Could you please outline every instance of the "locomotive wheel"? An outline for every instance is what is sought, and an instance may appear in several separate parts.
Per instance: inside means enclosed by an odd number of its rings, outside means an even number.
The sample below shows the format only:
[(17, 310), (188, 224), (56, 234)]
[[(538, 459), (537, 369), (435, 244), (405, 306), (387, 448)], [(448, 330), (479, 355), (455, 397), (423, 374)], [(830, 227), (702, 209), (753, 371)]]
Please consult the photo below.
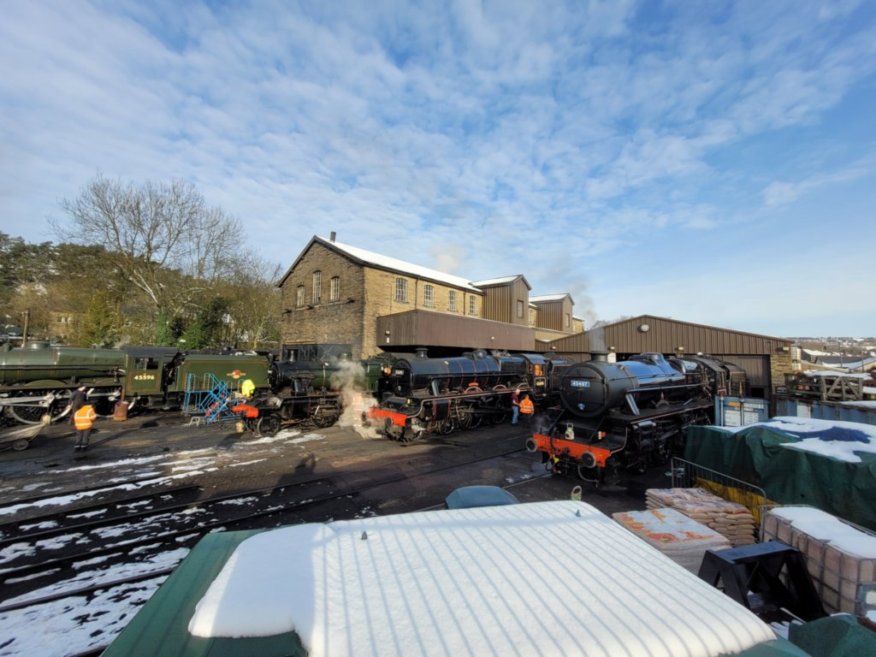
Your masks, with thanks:
[(256, 432), (264, 436), (271, 437), (275, 436), (279, 431), (281, 427), (280, 418), (272, 414), (259, 418), (256, 428)]
[(29, 445), (29, 441), (26, 439), (20, 439), (13, 441), (11, 446), (14, 451), (22, 451), (27, 449)]
[(437, 426), (437, 432), (441, 435), (447, 435), (453, 432), (455, 427), (453, 421), (449, 419), (446, 419), (439, 422)]
[(31, 406), (18, 406), (11, 406), (7, 407), (9, 414), (21, 423), (33, 425), (43, 423), (42, 416), (49, 413), (52, 422), (63, 412), (64, 407), (56, 407), (54, 405), (48, 409), (37, 405)]
[(579, 479), (598, 485), (600, 481), (600, 469), (597, 467), (587, 467), (582, 461), (577, 465), (576, 472)]
[(339, 415), (335, 413), (316, 413), (312, 419), (315, 425), (320, 428), (326, 428), (331, 426), (339, 419)]

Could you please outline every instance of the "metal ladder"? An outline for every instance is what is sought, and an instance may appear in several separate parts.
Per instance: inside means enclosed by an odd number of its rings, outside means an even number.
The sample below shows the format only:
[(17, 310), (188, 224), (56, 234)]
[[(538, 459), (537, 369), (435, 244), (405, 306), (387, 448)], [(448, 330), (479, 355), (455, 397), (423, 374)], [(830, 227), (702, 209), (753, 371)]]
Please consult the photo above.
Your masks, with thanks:
[(209, 424), (222, 419), (229, 419), (235, 417), (228, 407), (232, 398), (230, 390), (226, 382), (220, 379), (211, 373), (204, 374), (199, 381), (195, 374), (190, 373), (187, 375), (183, 409), (184, 414), (192, 416), (191, 424), (200, 423)]

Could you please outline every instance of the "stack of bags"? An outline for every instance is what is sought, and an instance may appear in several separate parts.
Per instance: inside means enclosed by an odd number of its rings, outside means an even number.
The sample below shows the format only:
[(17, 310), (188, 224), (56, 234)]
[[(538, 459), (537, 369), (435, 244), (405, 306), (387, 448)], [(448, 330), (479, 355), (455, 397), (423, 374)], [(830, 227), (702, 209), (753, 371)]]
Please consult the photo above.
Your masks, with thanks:
[(755, 543), (755, 521), (751, 512), (743, 505), (725, 500), (701, 488), (673, 488), (671, 489), (647, 489), (646, 494), (646, 505), (648, 509), (669, 508), (677, 509), (689, 517), (708, 526), (726, 537), (733, 547)]
[(702, 524), (671, 508), (665, 508), (642, 511), (633, 511), (612, 514), (612, 518), (620, 524), (679, 565), (697, 575), (706, 550), (723, 550), (731, 547), (726, 538)]

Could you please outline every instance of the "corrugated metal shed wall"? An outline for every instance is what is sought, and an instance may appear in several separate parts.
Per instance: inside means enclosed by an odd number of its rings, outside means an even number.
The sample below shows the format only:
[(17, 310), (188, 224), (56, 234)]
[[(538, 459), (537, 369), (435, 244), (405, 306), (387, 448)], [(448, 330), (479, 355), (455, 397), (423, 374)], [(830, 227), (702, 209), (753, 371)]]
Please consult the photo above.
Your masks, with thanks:
[(425, 346), (434, 346), (466, 348), (503, 349), (514, 351), (530, 351), (534, 342), (534, 329), (529, 327), (456, 315), (420, 310), (411, 311), (384, 316), (376, 318), (378, 345), (384, 348), (399, 348)]
[[(518, 325), (528, 326), (529, 291), (523, 279), (518, 278), (514, 283), (513, 288), (511, 308), (511, 322)], [(522, 316), (517, 317), (517, 301), (522, 302)]]
[(511, 299), (513, 294), (513, 290), (510, 285), (503, 285), (484, 288), (484, 309), (482, 314), (485, 319), (506, 322), (511, 322)]
[(541, 327), (559, 331), (563, 331), (563, 312), (564, 300), (556, 301), (537, 302), (538, 310), (538, 325)]
[[(517, 325), (528, 326), (529, 291), (526, 284), (522, 278), (518, 278), (510, 283), (482, 288), (485, 294), (483, 318), (491, 320), (505, 322)], [(518, 300), (523, 302), (523, 317), (518, 317), (516, 312)]]
[[(559, 340), (552, 344), (558, 352), (568, 353), (573, 352), (607, 351), (614, 347), (615, 352), (629, 354), (653, 351), (664, 353), (677, 353), (681, 347), (685, 353), (732, 354), (770, 355), (791, 344), (789, 340), (670, 320), (653, 316), (642, 316), (595, 329)], [(643, 325), (649, 326), (647, 331), (642, 330)]]

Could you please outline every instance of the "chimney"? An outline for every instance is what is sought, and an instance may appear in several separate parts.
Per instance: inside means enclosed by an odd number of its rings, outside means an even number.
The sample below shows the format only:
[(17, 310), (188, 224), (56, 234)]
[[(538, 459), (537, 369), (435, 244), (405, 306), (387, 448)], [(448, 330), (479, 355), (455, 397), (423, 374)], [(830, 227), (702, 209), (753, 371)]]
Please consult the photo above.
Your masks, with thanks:
[(330, 242), (334, 243), (336, 240), (336, 233), (335, 231), (331, 231), (330, 234)]

